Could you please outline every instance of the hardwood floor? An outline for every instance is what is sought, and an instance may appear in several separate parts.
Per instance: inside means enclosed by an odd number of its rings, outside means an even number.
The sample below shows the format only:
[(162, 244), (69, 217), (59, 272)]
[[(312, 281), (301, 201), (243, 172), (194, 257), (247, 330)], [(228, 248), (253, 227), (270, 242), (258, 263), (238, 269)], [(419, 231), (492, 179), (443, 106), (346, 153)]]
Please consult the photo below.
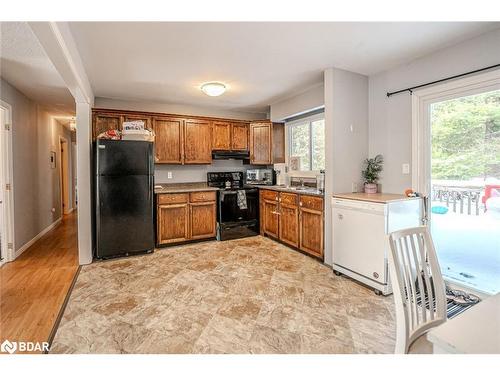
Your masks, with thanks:
[(78, 268), (77, 229), (77, 216), (75, 212), (64, 217), (61, 223), (35, 243), (14, 261), (6, 264), (0, 268), (0, 340), (41, 342), (48, 340), (57, 317)]

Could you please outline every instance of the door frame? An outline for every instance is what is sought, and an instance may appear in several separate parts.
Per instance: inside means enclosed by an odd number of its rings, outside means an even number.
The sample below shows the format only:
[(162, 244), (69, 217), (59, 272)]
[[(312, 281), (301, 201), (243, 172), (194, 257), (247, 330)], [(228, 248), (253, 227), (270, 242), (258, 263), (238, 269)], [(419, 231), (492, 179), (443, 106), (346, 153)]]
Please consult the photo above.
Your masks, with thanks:
[[(5, 233), (5, 240), (2, 244), (2, 254), (4, 254), (4, 259), (0, 261), (0, 266), (7, 262), (14, 260), (15, 256), (14, 217), (14, 192), (12, 146), (12, 106), (0, 99), (0, 106), (5, 114), (5, 126), (0, 128), (0, 141), (2, 145), (2, 151), (0, 169), (2, 187), (4, 194), (4, 200), (3, 209), (0, 213), (3, 217)], [(10, 184), (10, 190), (5, 190), (5, 184)]]
[(476, 94), (483, 92), (500, 89), (500, 69), (484, 73), (446, 82), (441, 84), (417, 90), (412, 92), (412, 189), (423, 194), (426, 198), (430, 193), (427, 179), (431, 172), (431, 162), (430, 121), (429, 105), (436, 102), (453, 99), (458, 97)]
[[(70, 176), (69, 169), (70, 164), (69, 153), (69, 143), (67, 139), (59, 135), (58, 149), (59, 157), (59, 179), (60, 191), (61, 213), (61, 217), (72, 212), (72, 206), (70, 198), (70, 186), (71, 182), (69, 176)], [(67, 159), (66, 160), (66, 170), (64, 170), (64, 165), (63, 158)], [(65, 145), (65, 153), (62, 152), (63, 142)], [(64, 185), (66, 185), (66, 198), (64, 195)]]

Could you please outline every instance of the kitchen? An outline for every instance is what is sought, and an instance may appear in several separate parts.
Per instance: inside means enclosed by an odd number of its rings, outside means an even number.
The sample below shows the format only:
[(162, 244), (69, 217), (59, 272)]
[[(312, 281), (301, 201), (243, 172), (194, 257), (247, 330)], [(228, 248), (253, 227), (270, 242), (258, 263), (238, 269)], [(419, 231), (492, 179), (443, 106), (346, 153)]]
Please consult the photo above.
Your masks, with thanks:
[[(61, 35), (73, 37), (84, 68), (79, 79), (65, 81), (90, 83), (76, 89), (88, 92), (75, 103), (77, 148), (78, 208), (71, 232), (79, 263), (74, 278), (66, 283), (69, 290), (49, 312), (54, 323), (49, 339), (51, 353), (274, 353), (408, 353), (416, 335), (400, 333), (413, 310), (400, 304), (413, 301), (417, 312), (436, 291), (444, 298), (429, 302), (432, 324), (447, 326), (443, 303), (453, 305), (455, 315), (465, 316), (483, 296), (472, 290), (463, 293), (450, 283), (445, 291), (434, 288), (441, 276), (434, 259), (419, 252), (433, 250), (423, 226), (430, 215), (423, 189), (415, 188), (416, 164), (410, 145), (413, 141), (411, 107), (417, 95), (406, 85), (433, 81), (426, 68), (437, 57), (430, 47), (422, 61), (415, 52), (407, 57), (426, 73), (417, 79), (404, 70), (406, 79), (398, 81), (400, 65), (386, 72), (390, 62), (381, 58), (361, 59), (347, 47), (344, 52), (350, 64), (333, 65), (331, 56), (319, 56), (323, 48), (310, 42), (328, 34), (350, 43), (347, 31), (362, 26), (354, 24), (308, 24), (142, 23), (77, 22), (60, 24), (37, 23), (24, 26), (45, 46), (60, 42), (53, 34), (61, 26)], [(416, 45), (416, 31), (465, 29), (476, 27), (486, 34), (463, 43), (449, 51), (480, 51), (500, 34), (472, 25), (448, 25), (444, 23), (410, 27), (405, 33), (405, 46)], [(404, 26), (380, 25), (386, 38), (376, 38), (368, 31), (360, 38), (372, 46), (392, 46), (393, 27)], [(472, 71), (475, 63), (470, 58), (452, 73)], [(416, 258), (396, 268), (400, 252)], [(426, 346), (421, 352), (440, 351), (438, 330), (433, 347)], [(431, 277), (416, 263), (430, 261)], [(235, 49), (233, 43), (248, 43), (248, 48)], [(50, 243), (66, 246), (56, 235)], [(437, 78), (452, 76), (443, 68)], [(210, 75), (200, 73), (200, 65), (211, 71)], [(394, 277), (398, 271), (408, 273), (403, 278)], [(46, 48), (51, 60), (59, 57)], [(61, 69), (61, 75), (79, 73)], [(318, 61), (303, 56), (318, 56)]]
[[(285, 163), (285, 124), (266, 121), (245, 121), (230, 119), (211, 118), (101, 109), (93, 109), (94, 138), (109, 131), (121, 131), (123, 123), (133, 121), (141, 123), (144, 129), (153, 131), (154, 136), (154, 161), (157, 168), (172, 164), (182, 165), (184, 170), (189, 170), (190, 165), (210, 165), (217, 160), (231, 160), (233, 164), (240, 165), (241, 171), (207, 172), (206, 181), (190, 181), (179, 183), (154, 183), (155, 209), (156, 246), (177, 244), (190, 241), (211, 239), (226, 240), (261, 234), (276, 239), (323, 261), (324, 189), (324, 173), (319, 173), (317, 178), (307, 178), (309, 186), (304, 186), (304, 178), (291, 177), (288, 186), (281, 182), (286, 178), (278, 173), (279, 182), (272, 164)], [(130, 227), (119, 228), (112, 224), (113, 228), (97, 227), (98, 239), (100, 233), (115, 233), (117, 239), (108, 238), (106, 243), (113, 244), (117, 252), (103, 246), (98, 240), (96, 248), (98, 258), (105, 258), (144, 250), (134, 249), (131, 240), (124, 239), (125, 233), (134, 233)], [(97, 142), (98, 156), (106, 152), (104, 143), (112, 140)], [(105, 219), (99, 216), (99, 223), (106, 223)], [(112, 150), (107, 152), (116, 158)]]

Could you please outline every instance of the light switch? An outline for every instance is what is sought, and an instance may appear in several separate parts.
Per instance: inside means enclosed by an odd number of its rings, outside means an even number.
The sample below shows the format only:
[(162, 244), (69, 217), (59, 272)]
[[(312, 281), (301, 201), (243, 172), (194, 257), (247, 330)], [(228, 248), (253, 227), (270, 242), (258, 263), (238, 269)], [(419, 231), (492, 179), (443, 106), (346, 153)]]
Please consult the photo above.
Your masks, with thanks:
[(167, 177), (168, 179), (172, 179), (172, 172), (170, 171), (167, 172)]
[(406, 163), (405, 163), (403, 164), (402, 165), (402, 173), (406, 175), (410, 174), (410, 164)]

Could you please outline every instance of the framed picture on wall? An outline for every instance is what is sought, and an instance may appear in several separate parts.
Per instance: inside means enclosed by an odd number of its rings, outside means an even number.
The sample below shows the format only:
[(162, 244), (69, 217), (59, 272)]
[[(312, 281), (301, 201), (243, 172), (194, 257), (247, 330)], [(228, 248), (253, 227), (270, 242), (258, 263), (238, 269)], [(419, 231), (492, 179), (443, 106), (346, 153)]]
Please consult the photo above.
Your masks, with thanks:
[(50, 161), (51, 169), (55, 169), (56, 167), (56, 153), (55, 151), (51, 151), (50, 154)]

